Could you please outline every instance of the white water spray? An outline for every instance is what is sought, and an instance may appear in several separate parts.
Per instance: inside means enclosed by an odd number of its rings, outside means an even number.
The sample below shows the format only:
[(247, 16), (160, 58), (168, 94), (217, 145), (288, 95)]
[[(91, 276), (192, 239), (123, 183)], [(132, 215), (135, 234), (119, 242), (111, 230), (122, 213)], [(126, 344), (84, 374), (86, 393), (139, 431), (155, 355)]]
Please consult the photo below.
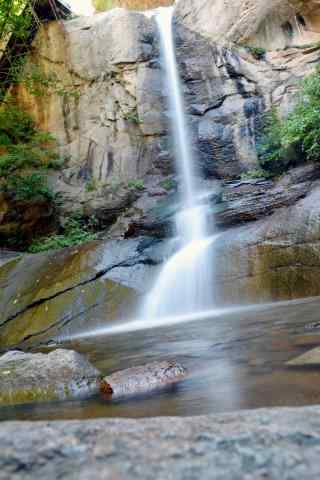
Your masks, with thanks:
[(213, 261), (210, 254), (210, 246), (217, 236), (210, 236), (208, 226), (208, 207), (203, 201), (203, 192), (199, 191), (196, 184), (196, 171), (187, 124), (176, 59), (173, 32), (173, 8), (160, 8), (156, 14), (156, 18), (160, 35), (161, 52), (166, 74), (166, 88), (168, 92), (169, 108), (172, 118), (172, 132), (175, 144), (175, 154), (177, 166), (182, 179), (182, 210), (176, 217), (176, 227), (180, 248), (178, 252), (170, 258), (163, 268), (143, 307), (142, 316), (147, 320), (152, 322), (160, 317), (189, 314), (212, 308), (213, 304)]

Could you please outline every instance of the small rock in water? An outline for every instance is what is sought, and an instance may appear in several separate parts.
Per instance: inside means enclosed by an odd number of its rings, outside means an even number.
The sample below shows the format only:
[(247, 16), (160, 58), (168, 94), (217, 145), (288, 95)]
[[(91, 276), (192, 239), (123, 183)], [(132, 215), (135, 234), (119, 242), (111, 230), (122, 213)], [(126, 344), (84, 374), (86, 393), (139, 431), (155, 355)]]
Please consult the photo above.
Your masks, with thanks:
[(135, 367), (113, 373), (102, 380), (100, 389), (102, 394), (108, 399), (115, 399), (142, 394), (148, 393), (167, 386), (177, 383), (186, 377), (186, 371), (184, 367), (174, 362), (164, 361), (160, 362), (154, 362), (143, 366)]
[(101, 376), (100, 372), (92, 366), (86, 358), (78, 353), (68, 350), (58, 349), (48, 354), (40, 353), (26, 353), (19, 351), (12, 351), (7, 353), (0, 357), (0, 405), (9, 404), (20, 404), (40, 401), (57, 400), (77, 398), (83, 398), (98, 393), (99, 389), (99, 383)]

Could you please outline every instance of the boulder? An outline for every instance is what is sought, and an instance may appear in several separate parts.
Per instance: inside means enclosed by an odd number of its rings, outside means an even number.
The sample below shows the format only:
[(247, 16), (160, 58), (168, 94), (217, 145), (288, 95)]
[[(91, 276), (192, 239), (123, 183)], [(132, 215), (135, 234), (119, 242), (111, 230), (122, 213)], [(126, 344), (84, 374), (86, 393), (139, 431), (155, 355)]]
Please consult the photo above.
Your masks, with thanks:
[(131, 368), (114, 373), (106, 377), (101, 381), (100, 390), (106, 399), (118, 399), (133, 396), (145, 394), (170, 386), (179, 382), (185, 378), (186, 372), (182, 366), (174, 362), (165, 361), (161, 362), (154, 362), (143, 366)]
[(140, 480), (186, 479), (247, 480), (267, 479), (274, 480), (314, 480), (320, 477), (319, 451), (320, 435), (320, 406), (311, 407), (263, 409), (230, 413), (221, 415), (206, 415), (187, 418), (169, 417), (131, 419), (107, 418), (74, 421), (2, 422), (0, 432), (0, 468), (3, 479), (28, 480), (56, 479), (61, 478), (65, 480), (111, 479), (131, 480), (136, 477)]
[(58, 349), (48, 354), (38, 353), (24, 353), (20, 351), (12, 351), (7, 353), (0, 357), (0, 405), (28, 403), (43, 401), (72, 399), (75, 398), (84, 398), (97, 393), (99, 390), (99, 379), (101, 375), (98, 370), (93, 367), (85, 357), (73, 351)]

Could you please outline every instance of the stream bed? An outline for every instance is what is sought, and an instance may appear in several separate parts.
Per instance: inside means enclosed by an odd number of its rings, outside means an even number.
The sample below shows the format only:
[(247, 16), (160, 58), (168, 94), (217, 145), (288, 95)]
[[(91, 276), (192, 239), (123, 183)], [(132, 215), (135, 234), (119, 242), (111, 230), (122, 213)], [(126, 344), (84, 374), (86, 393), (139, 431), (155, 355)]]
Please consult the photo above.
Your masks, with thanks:
[(184, 416), (226, 412), (234, 410), (276, 406), (296, 406), (320, 404), (320, 357), (318, 367), (289, 367), (285, 363), (313, 348), (320, 346), (320, 299), (310, 299), (253, 308), (226, 313), (216, 318), (160, 327), (115, 335), (104, 335), (76, 340), (63, 344), (63, 348), (71, 348), (87, 355), (89, 359), (104, 374), (157, 360), (174, 359), (183, 364), (188, 370), (188, 378), (179, 384), (153, 395), (109, 403), (98, 397), (87, 400), (43, 403), (5, 407), (0, 407), (0, 420), (34, 420), (79, 419), (99, 417), (125, 417)]

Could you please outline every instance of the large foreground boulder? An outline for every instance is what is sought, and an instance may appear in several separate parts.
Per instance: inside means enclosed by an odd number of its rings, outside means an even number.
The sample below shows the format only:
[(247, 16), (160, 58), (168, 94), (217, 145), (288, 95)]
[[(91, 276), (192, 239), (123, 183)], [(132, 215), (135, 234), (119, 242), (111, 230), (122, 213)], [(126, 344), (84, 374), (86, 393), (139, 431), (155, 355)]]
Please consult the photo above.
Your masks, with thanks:
[(135, 478), (142, 480), (207, 480), (211, 479), (220, 480), (317, 480), (320, 476), (319, 450), (320, 440), (320, 407), (311, 408), (262, 410), (247, 412), (237, 412), (225, 415), (200, 416), (191, 418), (157, 418), (133, 420), (129, 419), (107, 419), (61, 422), (10, 422), (1, 424), (0, 437), (0, 478), (19, 480), (53, 480), (62, 478), (66, 480), (111, 479), (131, 480)]
[(83, 398), (97, 393), (99, 389), (99, 384), (100, 372), (90, 364), (88, 360), (83, 356), (73, 351), (58, 349), (48, 354), (39, 353), (35, 354), (16, 351), (9, 352), (0, 358), (0, 404), (15, 404), (28, 403), (40, 401), (59, 400), (78, 398)]

